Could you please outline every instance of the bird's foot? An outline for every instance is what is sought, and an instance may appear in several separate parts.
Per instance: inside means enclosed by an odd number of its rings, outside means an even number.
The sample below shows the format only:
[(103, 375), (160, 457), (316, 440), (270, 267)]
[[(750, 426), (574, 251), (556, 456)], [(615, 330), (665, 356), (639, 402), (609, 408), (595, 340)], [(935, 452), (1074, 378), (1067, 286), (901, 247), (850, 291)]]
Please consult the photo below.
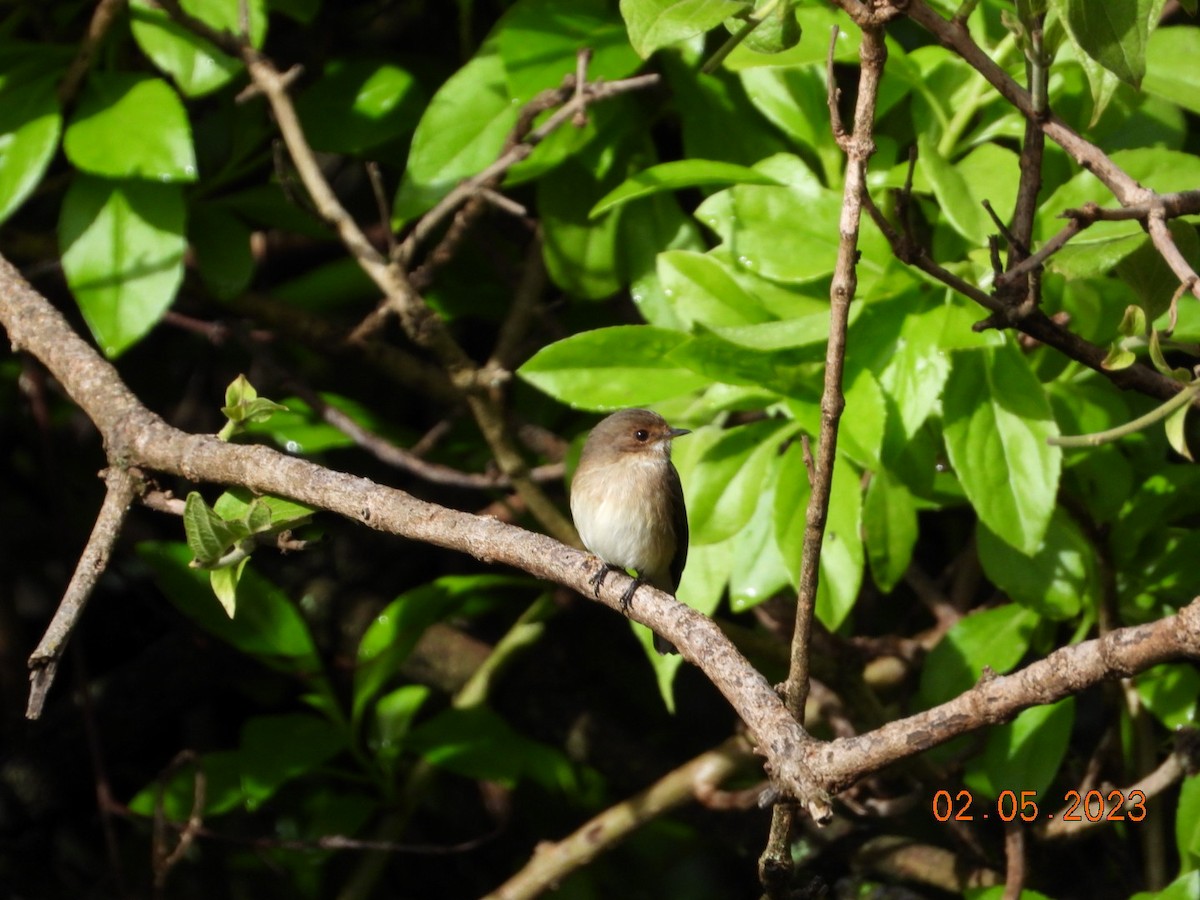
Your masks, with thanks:
[(621, 567), (608, 563), (603, 563), (602, 567), (589, 579), (589, 583), (593, 586), (594, 595), (598, 598), (600, 590), (608, 573), (614, 571), (624, 571)]
[(623, 593), (620, 599), (621, 606), (623, 611), (628, 614), (633, 597), (637, 590), (645, 581), (639, 576), (634, 579)]

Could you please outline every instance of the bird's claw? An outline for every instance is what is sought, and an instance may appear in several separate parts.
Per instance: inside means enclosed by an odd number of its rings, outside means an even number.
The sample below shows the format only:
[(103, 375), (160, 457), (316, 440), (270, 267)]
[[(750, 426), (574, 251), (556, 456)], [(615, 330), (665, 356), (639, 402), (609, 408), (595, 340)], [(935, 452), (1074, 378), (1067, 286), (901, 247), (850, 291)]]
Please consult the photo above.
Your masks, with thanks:
[(588, 583), (593, 586), (594, 596), (598, 598), (602, 586), (605, 578), (610, 571), (614, 571), (617, 567), (604, 563), (600, 569), (590, 578)]
[(639, 587), (645, 582), (639, 577), (634, 579), (623, 593), (620, 599), (622, 609), (627, 615), (630, 609), (633, 597)]

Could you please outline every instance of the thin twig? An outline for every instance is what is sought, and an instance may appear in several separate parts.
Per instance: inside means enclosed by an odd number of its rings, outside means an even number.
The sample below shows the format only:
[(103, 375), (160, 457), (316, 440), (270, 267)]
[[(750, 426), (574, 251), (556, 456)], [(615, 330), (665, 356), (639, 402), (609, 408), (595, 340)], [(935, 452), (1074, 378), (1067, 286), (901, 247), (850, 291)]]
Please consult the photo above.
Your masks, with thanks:
[(29, 659), (31, 685), (26, 714), (28, 718), (35, 719), (40, 716), (64, 649), (97, 582), (107, 567), (109, 557), (137, 491), (138, 482), (128, 470), (112, 465), (105, 473), (106, 494), (92, 531), (63, 597), (45, 633)]
[(1011, 326), (1039, 342), (1051, 347), (1104, 376), (1119, 388), (1132, 390), (1164, 400), (1174, 397), (1181, 388), (1178, 382), (1138, 362), (1124, 369), (1111, 370), (1103, 366), (1107, 355), (1103, 349), (1075, 334), (1037, 309), (1021, 310), (1017, 316), (997, 298), (945, 269), (929, 257), (924, 248), (908, 237), (898, 233), (868, 195), (864, 194), (863, 201), (864, 206), (900, 260), (921, 270), (994, 314), (975, 326), (976, 330)]
[[(463, 203), (478, 191), (481, 186), (490, 185), (515, 165), (529, 156), (538, 144), (564, 123), (572, 119), (577, 110), (591, 103), (602, 101), (625, 93), (647, 89), (660, 83), (660, 75), (648, 74), (612, 82), (587, 84), (581, 92), (575, 93), (573, 81), (570, 85), (545, 94), (554, 97), (562, 104), (543, 124), (515, 143), (482, 172), (462, 182), (420, 219), (402, 243), (399, 250), (399, 261), (411, 260), (417, 247)], [(541, 108), (546, 101), (540, 96), (529, 103)]]
[(369, 161), (365, 164), (365, 168), (376, 204), (382, 231), (386, 236), (389, 259), (395, 251), (397, 243), (395, 234), (391, 225), (391, 214), (390, 205), (387, 197), (382, 174), (379, 164), (375, 161)]
[(94, 11), (86, 32), (74, 57), (57, 88), (57, 96), (60, 106), (66, 107), (72, 102), (94, 61), (101, 44), (125, 4), (126, 0), (99, 0)]
[[(1151, 772), (1134, 783), (1122, 788), (1102, 791), (1106, 798), (1116, 791), (1123, 800), (1120, 809), (1111, 811), (1111, 815), (1122, 814), (1127, 816), (1131, 810), (1135, 810), (1141, 798), (1136, 795), (1139, 791), (1148, 801), (1181, 780), (1188, 773), (1178, 752), (1173, 752)], [(1052, 818), (1048, 817), (1035, 828), (1035, 835), (1040, 840), (1073, 840), (1087, 835), (1091, 828), (1105, 824), (1108, 819), (1098, 816), (1094, 821), (1086, 816), (1080, 816), (1081, 821), (1064, 819), (1064, 815), (1069, 809), (1065, 807), (1054, 812)]]
[(1005, 824), (1005, 885), (1001, 900), (1019, 900), (1024, 884), (1026, 869), (1025, 846), (1025, 822), (1014, 820)]
[[(203, 825), (203, 815), (206, 803), (207, 779), (199, 756), (189, 750), (185, 750), (177, 755), (160, 777), (154, 809), (152, 859), (154, 874), (155, 896), (162, 896), (168, 874), (195, 842)], [(179, 831), (174, 846), (168, 849), (167, 836), (167, 819), (164, 807), (166, 787), (176, 772), (189, 765), (194, 769), (192, 807), (187, 820)]]
[[(820, 430), (812, 487), (807, 507), (799, 577), (796, 618), (791, 645), (789, 675), (782, 689), (787, 710), (802, 723), (809, 689), (811, 639), (819, 576), (819, 565), (837, 456), (838, 428), (845, 402), (842, 385), (850, 304), (856, 295), (858, 240), (868, 160), (875, 150), (872, 134), (879, 83), (887, 56), (882, 27), (864, 26), (860, 48), (861, 71), (852, 134), (847, 135), (838, 112), (834, 58), (838, 29), (834, 26), (827, 55), (828, 100), (834, 137), (847, 157), (836, 266), (831, 285), (830, 330), (826, 354)], [(769, 838), (759, 863), (760, 879), (767, 895), (772, 898), (788, 895), (791, 876), (790, 838), (798, 809), (791, 803), (775, 805)]]

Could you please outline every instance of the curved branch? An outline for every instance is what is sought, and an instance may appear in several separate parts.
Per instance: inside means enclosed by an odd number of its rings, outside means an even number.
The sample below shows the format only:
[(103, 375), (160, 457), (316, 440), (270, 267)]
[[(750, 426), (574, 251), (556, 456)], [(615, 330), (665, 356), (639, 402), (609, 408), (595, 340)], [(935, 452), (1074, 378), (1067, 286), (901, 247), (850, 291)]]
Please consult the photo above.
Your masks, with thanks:
[[(600, 560), (548, 538), (504, 523), (422, 501), (402, 491), (282, 454), (264, 446), (229, 444), (211, 435), (192, 435), (176, 429), (141, 404), (121, 380), (114, 368), (72, 330), (60, 313), (28, 285), (8, 261), (0, 257), (0, 317), (13, 343), (41, 360), (99, 429), (110, 459), (200, 481), (245, 487), (255, 492), (288, 497), (382, 531), (466, 553), (486, 563), (504, 563), (591, 596), (590, 578), (600, 569)], [(712, 620), (659, 591), (644, 585), (638, 592), (630, 617), (669, 637), (686, 659), (698, 666), (729, 701), (749, 729), (781, 789), (801, 802), (819, 822), (829, 817), (829, 802), (798, 750), (806, 736), (765, 678), (747, 662)], [(616, 610), (622, 610), (621, 596), (630, 583), (625, 575), (607, 579), (597, 599)]]

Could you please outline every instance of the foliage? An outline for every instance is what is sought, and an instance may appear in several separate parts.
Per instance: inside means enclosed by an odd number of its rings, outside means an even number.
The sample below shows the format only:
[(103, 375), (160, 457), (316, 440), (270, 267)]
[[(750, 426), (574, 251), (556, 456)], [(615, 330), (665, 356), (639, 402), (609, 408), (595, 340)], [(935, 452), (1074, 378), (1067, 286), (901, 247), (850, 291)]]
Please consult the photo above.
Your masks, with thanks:
[[(478, 360), (505, 340), (531, 280), (538, 287), (502, 388), (517, 423), (562, 437), (530, 451), (557, 462), (604, 410), (649, 404), (692, 433), (674, 451), (688, 503), (692, 548), (678, 598), (720, 619), (769, 678), (782, 676), (811, 491), (808, 449), (818, 453), (832, 280), (837, 267), (844, 155), (828, 125), (826, 47), (835, 23), (834, 77), (852, 95), (860, 33), (826, 2), (620, 0), (349, 4), (252, 0), (244, 6), (251, 45), (302, 71), (290, 88), (301, 124), (332, 186), (385, 252), (392, 228), (404, 236), (463, 179), (480, 175), (505, 149), (524, 107), (576, 71), (578, 47), (591, 47), (590, 81), (661, 72), (659, 88), (613, 96), (539, 142), (496, 186), (522, 208), (484, 214), (440, 256), (432, 250), (455, 226), (437, 227), (415, 259), (427, 305)], [(64, 892), (122, 869), (141, 891), (154, 814), (182, 824), (195, 809), (229, 843), (200, 837), (167, 881), (173, 896), (393, 896), (481, 896), (526, 863), (535, 850), (730, 734), (725, 702), (676, 658), (658, 658), (607, 612), (521, 579), (318, 517), (325, 539), (283, 559), (263, 543), (297, 527), (315, 539), (308, 507), (234, 488), (209, 505), (204, 486), (182, 485), (183, 523), (139, 511), (137, 552), (124, 547), (85, 624), (88, 671), (169, 685), (172, 671), (145, 650), (180, 638), (207, 651), (186, 657), (215, 691), (179, 689), (164, 718), (137, 721), (154, 738), (113, 771), (117, 798), (131, 815), (112, 862), (89, 819), (89, 852), (74, 875), (6, 860), (0, 874), (27, 894)], [(92, 13), (84, 4), (20, 5), (0, 31), (0, 250), (80, 318), (135, 391), (182, 428), (279, 446), (452, 505), (497, 514), (504, 484), (449, 484), (385, 466), (364, 433), (463, 473), (483, 471), (494, 454), (429, 367), (431, 355), (389, 326), (362, 345), (346, 340), (379, 295), (305, 196), (241, 60), (145, 0), (119, 12), (79, 85), (63, 81)], [(860, 729), (931, 706), (1096, 632), (1164, 617), (1200, 593), (1190, 403), (1115, 443), (1079, 449), (1050, 441), (1123, 427), (1160, 403), (1117, 388), (1105, 374), (1008, 329), (974, 328), (986, 313), (942, 281), (899, 260), (877, 222), (863, 219), (843, 381), (846, 393), (815, 606), (841, 711), (835, 718)], [(996, 822), (973, 822), (971, 848), (928, 815), (934, 789), (970, 790), (979, 803), (1028, 790), (1050, 811), (1089, 778), (1130, 786), (1162, 761), (1174, 731), (1194, 728), (1200, 679), (1187, 663), (1171, 663), (935, 749), (910, 770), (858, 786), (868, 797), (905, 792), (918, 800), (898, 821), (846, 819), (847, 838), (794, 846), (805, 877), (853, 880), (861, 892), (889, 879), (858, 854), (867, 837), (906, 833), (1002, 872), (1003, 835)], [(1082, 0), (982, 0), (964, 22), (971, 37), (1015, 80), (1045, 67), (1047, 106), (1147, 188), (1166, 193), (1199, 185), (1195, 0), (1162, 23), (1163, 0), (1104, 5)], [(988, 243), (1017, 200), (1026, 120), (969, 65), (907, 20), (890, 25), (868, 186), (884, 214), (957, 279), (989, 289), (996, 276)], [(1048, 260), (1040, 277), (1041, 309), (1107, 353), (1106, 372), (1139, 366), (1192, 386), (1200, 341), (1200, 313), (1137, 221), (1096, 221)], [(564, 881), (565, 895), (749, 896), (767, 825), (762, 813), (681, 809)], [(1191, 895), (1200, 856), (1195, 776), (1155, 800), (1144, 825), (1097, 829), (1070, 852), (1032, 836), (1027, 886), (1048, 895), (1153, 896)], [(85, 513), (38, 484), (86, 485), (96, 457), (61, 397), (41, 386), (46, 419), (25, 419), (15, 393), (0, 406), (11, 489), (6, 520), (39, 523), (11, 539), (12, 556), (57, 574), (86, 535)], [(1061, 229), (1063, 211), (1113, 203), (1110, 191), (1055, 143), (1046, 141), (1032, 240), (1036, 249)], [(286, 847), (332, 835), (410, 845), (463, 845), (450, 857)], [(27, 635), (39, 632), (62, 584), (29, 568), (19, 585), (40, 601), (4, 610)], [(189, 0), (182, 10), (221, 32), (243, 28), (236, 0)], [(24, 839), (49, 859), (79, 826), (45, 819)], [(1170, 223), (1180, 254), (1200, 266), (1194, 217)], [(60, 724), (21, 738), (18, 756), (65, 739)], [(0, 367), (6, 386), (24, 379), (11, 360)], [(249, 838), (274, 837), (261, 858)], [(102, 705), (104, 730), (123, 721)]]

